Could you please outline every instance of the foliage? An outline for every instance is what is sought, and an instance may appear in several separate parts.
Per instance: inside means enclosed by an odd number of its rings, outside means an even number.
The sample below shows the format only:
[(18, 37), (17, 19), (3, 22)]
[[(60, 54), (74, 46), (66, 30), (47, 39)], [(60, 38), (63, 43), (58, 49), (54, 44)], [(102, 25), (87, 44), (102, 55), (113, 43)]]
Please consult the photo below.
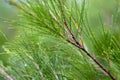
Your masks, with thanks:
[[(115, 23), (117, 21), (111, 21), (113, 22), (109, 25), (103, 23), (105, 23), (104, 19), (102, 19), (102, 17), (98, 15), (97, 21), (100, 25), (97, 26), (93, 24), (90, 20), (88, 12), (87, 13), (88, 2), (84, 0), (29, 0), (20, 0), (17, 2), (11, 1), (13, 0), (8, 0), (9, 3), (15, 6), (19, 9), (20, 9), (19, 16), (19, 20), (14, 23), (18, 28), (18, 33), (13, 41), (8, 42), (3, 46), (4, 54), (9, 54), (10, 56), (9, 58), (7, 67), (3, 66), (1, 62), (1, 67), (4, 68), (7, 73), (15, 80), (110, 80), (110, 78), (108, 74), (106, 74), (102, 68), (97, 64), (93, 60), (83, 49), (85, 48), (98, 62), (109, 72), (114, 76), (116, 80), (120, 79), (119, 73), (120, 67), (120, 62), (119, 58), (120, 54), (120, 45), (119, 43), (120, 39), (119, 34), (114, 27), (118, 29), (119, 29), (118, 24), (116, 26)], [(113, 15), (114, 19), (117, 18), (116, 15)], [(80, 43), (78, 45), (76, 41)]]

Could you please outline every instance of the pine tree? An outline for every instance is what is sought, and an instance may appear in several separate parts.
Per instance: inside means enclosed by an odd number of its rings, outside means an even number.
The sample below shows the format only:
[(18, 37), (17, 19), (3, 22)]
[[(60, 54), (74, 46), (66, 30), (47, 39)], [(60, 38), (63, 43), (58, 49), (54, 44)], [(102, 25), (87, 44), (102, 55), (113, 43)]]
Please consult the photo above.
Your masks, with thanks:
[[(90, 22), (88, 18), (87, 8), (88, 2), (84, 0), (20, 0), (16, 2), (12, 0), (8, 0), (9, 3), (19, 9), (19, 20), (13, 22), (14, 26), (17, 26), (18, 30), (18, 32), (15, 38), (12, 42), (7, 42), (3, 47), (5, 55), (6, 54), (10, 54), (8, 66), (6, 68), (1, 62), (1, 69), (4, 73), (1, 72), (1, 75), (5, 77), (7, 79), (12, 80), (119, 80), (120, 78), (119, 73), (120, 67), (119, 69), (120, 63), (119, 65), (120, 59), (119, 61), (120, 46), (119, 41), (120, 39), (117, 31), (113, 30), (114, 26), (117, 26), (114, 28), (120, 28), (116, 25), (116, 21), (114, 21), (113, 19), (112, 25), (106, 25), (102, 24), (104, 23), (100, 15), (98, 20), (97, 20), (100, 25), (94, 27), (90, 25)], [(115, 20), (116, 16), (114, 14), (113, 16)]]

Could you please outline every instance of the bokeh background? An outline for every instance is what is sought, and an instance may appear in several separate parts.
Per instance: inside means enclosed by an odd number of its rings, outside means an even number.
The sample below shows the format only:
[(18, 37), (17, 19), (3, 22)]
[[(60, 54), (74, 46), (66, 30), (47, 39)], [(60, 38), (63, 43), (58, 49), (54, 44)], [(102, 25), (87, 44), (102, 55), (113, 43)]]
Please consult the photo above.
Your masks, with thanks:
[(0, 22), (0, 30), (4, 32), (2, 33), (5, 33), (6, 37), (10, 39), (10, 37), (11, 39), (14, 33), (14, 29), (12, 25), (10, 24), (13, 20), (17, 20), (17, 9), (16, 8), (12, 6), (7, 3), (7, 0), (0, 0), (0, 19), (1, 17)]
[(3, 53), (3, 46), (5, 43), (5, 42), (13, 40), (14, 37), (16, 33), (16, 29), (15, 26), (14, 26), (11, 24), (13, 20), (17, 20), (17, 9), (16, 8), (12, 6), (7, 3), (7, 0), (0, 0), (0, 61), (2, 61), (6, 66), (7, 64), (8, 55)]

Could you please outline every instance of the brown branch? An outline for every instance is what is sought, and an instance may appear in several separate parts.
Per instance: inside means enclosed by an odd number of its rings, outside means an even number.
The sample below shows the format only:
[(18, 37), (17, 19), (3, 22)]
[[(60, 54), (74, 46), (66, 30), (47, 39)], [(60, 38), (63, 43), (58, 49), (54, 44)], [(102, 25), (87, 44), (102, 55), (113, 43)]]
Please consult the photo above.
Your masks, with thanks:
[(78, 41), (76, 39), (74, 35), (69, 28), (67, 21), (65, 16), (64, 11), (62, 7), (62, 4), (60, 0), (58, 0), (59, 4), (60, 4), (61, 12), (64, 22), (64, 24), (66, 27), (66, 28), (68, 31), (71, 37), (75, 42), (77, 45), (81, 46), (82, 49), (82, 45), (80, 45)]
[(109, 71), (108, 72), (98, 60), (97, 62), (97, 59), (90, 54), (85, 48), (83, 48), (77, 47), (79, 48), (87, 54), (99, 67), (108, 75), (110, 75), (108, 76), (112, 79), (110, 80), (115, 80), (115, 79)]
[(61, 12), (64, 22), (64, 26), (65, 24), (66, 28), (70, 34), (72, 38), (75, 42), (74, 44), (72, 41), (68, 40), (66, 41), (77, 47), (87, 54), (87, 56), (91, 58), (104, 72), (112, 79), (110, 80), (115, 80), (115, 79), (110, 72), (106, 70), (103, 66), (96, 58), (91, 55), (92, 54), (88, 52), (83, 46), (83, 45), (80, 44), (75, 37), (69, 28), (66, 18), (64, 12), (61, 1), (59, 0), (58, 1), (60, 5), (61, 11)]

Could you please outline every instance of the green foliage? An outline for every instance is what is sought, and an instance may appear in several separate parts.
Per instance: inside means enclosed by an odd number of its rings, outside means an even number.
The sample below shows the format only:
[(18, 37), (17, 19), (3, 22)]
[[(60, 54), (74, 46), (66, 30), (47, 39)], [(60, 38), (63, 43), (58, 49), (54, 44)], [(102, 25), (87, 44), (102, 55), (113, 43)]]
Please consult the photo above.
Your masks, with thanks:
[[(119, 43), (120, 39), (118, 31), (114, 30), (114, 20), (111, 24), (113, 25), (107, 25), (101, 17), (96, 17), (96, 19), (99, 24), (94, 24), (90, 21), (90, 17), (87, 11), (87, 1), (83, 0), (84, 1), (78, 0), (26, 0), (15, 2), (11, 0), (8, 0), (10, 4), (14, 5), (15, 6), (21, 10), (19, 13), (19, 21), (15, 22), (18, 27), (18, 33), (14, 40), (6, 43), (3, 49), (5, 54), (10, 54), (8, 67), (4, 67), (4, 68), (9, 75), (15, 80), (110, 80), (109, 76), (90, 58), (85, 54), (85, 52), (73, 45), (75, 43), (71, 35), (72, 32), (76, 39), (76, 40), (88, 50), (93, 55), (105, 68), (107, 70), (118, 80), (120, 79), (119, 73), (120, 67), (120, 62), (119, 58), (120, 54), (120, 45)], [(64, 24), (66, 20), (67, 24)], [(70, 29), (71, 33), (70, 33), (68, 29)], [(116, 28), (119, 29), (118, 25)], [(112, 16), (115, 17), (116, 19), (116, 16)]]

